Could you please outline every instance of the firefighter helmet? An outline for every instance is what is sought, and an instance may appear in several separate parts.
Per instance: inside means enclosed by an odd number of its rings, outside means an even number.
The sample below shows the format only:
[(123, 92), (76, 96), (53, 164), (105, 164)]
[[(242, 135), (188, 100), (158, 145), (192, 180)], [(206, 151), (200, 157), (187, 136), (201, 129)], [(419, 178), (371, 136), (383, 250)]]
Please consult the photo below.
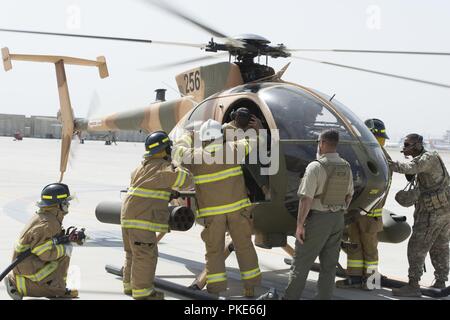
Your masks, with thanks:
[(375, 136), (378, 137), (382, 138), (389, 139), (389, 138), (386, 133), (386, 130), (384, 122), (378, 119), (369, 119), (365, 121), (365, 123), (366, 125)]
[(56, 204), (60, 204), (72, 200), (70, 193), (69, 188), (66, 184), (60, 183), (53, 183), (44, 187), (41, 193), (41, 199), (38, 203), (38, 206), (41, 207), (51, 206)]
[(145, 148), (146, 152), (144, 156), (145, 157), (149, 157), (160, 152), (165, 149), (167, 153), (167, 154), (171, 155), (171, 150), (172, 142), (165, 131), (155, 131), (147, 136), (145, 140)]
[(201, 124), (199, 135), (201, 141), (209, 141), (217, 139), (222, 137), (223, 135), (222, 125), (218, 122), (214, 120), (210, 119)]

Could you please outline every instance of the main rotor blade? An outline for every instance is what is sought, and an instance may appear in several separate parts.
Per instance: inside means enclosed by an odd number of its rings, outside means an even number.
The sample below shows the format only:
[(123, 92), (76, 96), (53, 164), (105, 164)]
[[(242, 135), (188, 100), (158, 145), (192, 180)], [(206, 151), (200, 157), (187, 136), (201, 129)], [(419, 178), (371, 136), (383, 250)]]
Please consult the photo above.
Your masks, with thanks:
[(148, 43), (166, 45), (182, 46), (189, 47), (202, 48), (206, 46), (205, 44), (198, 44), (177, 42), (163, 41), (158, 41), (146, 39), (127, 38), (119, 37), (100, 36), (90, 35), (73, 34), (63, 33), (46, 32), (38, 31), (22, 30), (10, 29), (0, 29), (0, 32), (8, 32), (19, 33), (32, 34), (45, 35), (56, 36), (71, 37), (93, 39), (107, 40), (120, 41), (134, 42), (143, 43)]
[(408, 77), (400, 75), (388, 73), (357, 67), (330, 62), (317, 60), (315, 59), (308, 58), (296, 56), (292, 56), (293, 58), (312, 62), (324, 64), (349, 69), (365, 72), (371, 73), (384, 76), (396, 78), (405, 80), (412, 81), (424, 84), (435, 86), (446, 88), (450, 88), (450, 85), (441, 83), (428, 81), (410, 77)]
[(147, 0), (143, 0), (147, 3), (150, 3), (155, 6), (165, 11), (186, 21), (200, 28), (214, 36), (224, 38), (228, 38), (228, 36), (213, 28), (208, 26), (205, 24), (185, 14), (171, 6), (166, 3), (161, 2), (163, 1)]
[(330, 52), (353, 53), (364, 53), (387, 54), (394, 54), (417, 55), (432, 55), (445, 56), (449, 56), (450, 54), (449, 52), (437, 52), (415, 51), (401, 51), (379, 50), (362, 50), (340, 49), (288, 49), (285, 51), (292, 52)]
[(243, 41), (236, 40), (212, 27), (211, 27), (188, 15), (162, 1), (154, 0), (141, 0), (148, 4), (151, 4), (165, 11), (194, 25), (214, 36), (227, 39), (231, 45), (238, 47), (243, 47), (244, 45)]
[(220, 58), (225, 56), (229, 54), (225, 52), (221, 53), (220, 53), (203, 57), (193, 58), (179, 61), (165, 64), (147, 67), (139, 69), (137, 70), (142, 71), (147, 71), (145, 72), (152, 71), (157, 71), (162, 70), (168, 68), (179, 66), (196, 62), (205, 61)]

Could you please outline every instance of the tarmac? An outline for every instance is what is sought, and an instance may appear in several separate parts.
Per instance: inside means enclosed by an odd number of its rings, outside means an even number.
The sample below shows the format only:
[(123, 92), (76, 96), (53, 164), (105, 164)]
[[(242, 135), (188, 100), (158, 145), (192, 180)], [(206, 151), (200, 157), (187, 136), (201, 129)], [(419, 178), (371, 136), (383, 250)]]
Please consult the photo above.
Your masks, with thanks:
[[(74, 246), (68, 278), (68, 287), (79, 288), (81, 300), (121, 300), (132, 299), (122, 293), (122, 283), (118, 277), (105, 272), (105, 264), (121, 266), (124, 258), (121, 237), (120, 226), (100, 223), (95, 217), (95, 207), (100, 201), (121, 199), (120, 190), (127, 188), (131, 172), (142, 159), (143, 143), (120, 142), (106, 147), (103, 141), (87, 141), (82, 146), (74, 140), (70, 164), (63, 180), (77, 196), (78, 200), (72, 202), (70, 212), (64, 220), (65, 228), (72, 225), (86, 228), (88, 239), (84, 246)], [(0, 269), (2, 270), (10, 264), (14, 245), (24, 225), (36, 211), (35, 202), (39, 199), (41, 190), (46, 184), (57, 181), (59, 176), (60, 140), (34, 139), (26, 138), (22, 141), (13, 141), (13, 137), (0, 137)], [(196, 225), (187, 232), (171, 232), (162, 239), (159, 245), (159, 257), (156, 274), (159, 278), (186, 286), (191, 284), (204, 267), (204, 245), (200, 237), (201, 226)], [(265, 249), (257, 248), (260, 266), (263, 273), (262, 285), (255, 291), (259, 295), (271, 288), (276, 288), (279, 292), (283, 292), (288, 280), (289, 266), (283, 262), (288, 256), (281, 248)], [(389, 277), (406, 281), (408, 266), (406, 255), (407, 241), (399, 244), (380, 243), (380, 273)], [(393, 297), (390, 289), (384, 288), (371, 291), (365, 291), (358, 289), (335, 289), (334, 299), (345, 300), (398, 300), (398, 297)], [(226, 261), (229, 287), (224, 296), (230, 299), (243, 299), (239, 270), (234, 253)], [(412, 209), (399, 206), (394, 199), (396, 191), (403, 189), (406, 184), (405, 177), (395, 174), (386, 208), (398, 214), (407, 215), (407, 221), (412, 224)], [(310, 272), (303, 298), (310, 299), (314, 297), (318, 273)], [(427, 257), (426, 266), (427, 270), (420, 283), (425, 286), (431, 285), (434, 278), (431, 262)], [(403, 159), (399, 149), (387, 149), (394, 159)], [(450, 152), (444, 150), (441, 154), (448, 168), (450, 168)], [(2, 281), (0, 285), (0, 300), (9, 299)], [(166, 299), (187, 299), (187, 298), (166, 291)], [(340, 262), (345, 268), (346, 256), (341, 252)], [(294, 245), (294, 238), (289, 238), (289, 244)], [(430, 300), (433, 298), (423, 297), (422, 299)]]

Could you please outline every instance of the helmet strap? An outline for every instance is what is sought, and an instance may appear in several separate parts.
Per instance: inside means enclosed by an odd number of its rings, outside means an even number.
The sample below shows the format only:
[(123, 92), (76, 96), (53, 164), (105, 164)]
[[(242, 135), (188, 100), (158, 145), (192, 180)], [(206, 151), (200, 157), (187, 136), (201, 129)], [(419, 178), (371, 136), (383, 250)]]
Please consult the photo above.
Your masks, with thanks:
[(385, 146), (385, 141), (386, 139), (384, 137), (376, 136), (376, 138), (378, 142), (381, 146)]
[(65, 201), (64, 201), (59, 204), (59, 208), (65, 216), (69, 211), (69, 202)]
[(167, 154), (166, 149), (164, 149), (159, 152), (149, 157), (152, 158), (163, 158), (167, 157)]

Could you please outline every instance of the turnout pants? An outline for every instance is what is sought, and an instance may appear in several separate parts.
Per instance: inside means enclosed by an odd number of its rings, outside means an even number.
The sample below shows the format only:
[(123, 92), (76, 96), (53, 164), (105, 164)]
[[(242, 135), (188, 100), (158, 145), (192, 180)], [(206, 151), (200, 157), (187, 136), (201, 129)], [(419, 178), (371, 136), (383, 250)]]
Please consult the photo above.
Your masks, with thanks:
[(236, 212), (208, 217), (204, 218), (204, 228), (201, 234), (202, 239), (205, 243), (206, 251), (207, 291), (213, 293), (218, 293), (227, 289), (227, 279), (226, 275), (224, 254), (225, 238), (226, 231), (228, 230), (232, 239), (240, 270), (244, 288), (252, 288), (260, 283), (261, 277), (256, 251), (251, 238), (252, 234), (252, 229), (251, 212), (247, 209), (243, 209)]
[(447, 281), (449, 272), (449, 252), (450, 230), (450, 207), (443, 208), (432, 212), (426, 210), (423, 205), (419, 203), (414, 214), (414, 222), (412, 234), (409, 240), (407, 252), (409, 265), (409, 279), (415, 281), (419, 281), (423, 273), (423, 267), (427, 253), (429, 252), (432, 264), (435, 270), (434, 275), (437, 280)]
[(357, 248), (353, 249), (348, 249), (347, 256), (347, 274), (350, 276), (364, 276), (369, 275), (378, 270), (378, 239), (377, 235), (383, 228), (382, 217), (373, 218), (375, 217), (359, 216), (354, 223), (349, 226), (348, 233), (350, 242), (357, 244)]
[(125, 290), (132, 290), (132, 295), (134, 299), (144, 298), (148, 296), (153, 292), (154, 288), (153, 284), (155, 276), (158, 254), (156, 239), (156, 233), (151, 231), (135, 229), (122, 228), (122, 232), (125, 255), (125, 262), (123, 272), (123, 282)]
[(24, 296), (35, 297), (64, 297), (66, 290), (66, 281), (68, 269), (70, 262), (70, 257), (66, 256), (57, 260), (58, 266), (56, 270), (46, 277), (40, 281), (35, 282), (23, 276), (19, 275), (9, 275), (10, 279), (16, 286), (20, 294)]
[(303, 245), (296, 241), (295, 247), (295, 251), (289, 276), (289, 280), (284, 299), (289, 300), (298, 300), (301, 296), (304, 289), (309, 272), (316, 258), (319, 257), (320, 261), (320, 270), (318, 282), (318, 292), (316, 298), (322, 300), (327, 300), (331, 299), (335, 284), (336, 267), (338, 262), (340, 249), (341, 240), (344, 228), (344, 211), (334, 212), (336, 213), (326, 212), (311, 211), (306, 219), (305, 232), (305, 239)]

